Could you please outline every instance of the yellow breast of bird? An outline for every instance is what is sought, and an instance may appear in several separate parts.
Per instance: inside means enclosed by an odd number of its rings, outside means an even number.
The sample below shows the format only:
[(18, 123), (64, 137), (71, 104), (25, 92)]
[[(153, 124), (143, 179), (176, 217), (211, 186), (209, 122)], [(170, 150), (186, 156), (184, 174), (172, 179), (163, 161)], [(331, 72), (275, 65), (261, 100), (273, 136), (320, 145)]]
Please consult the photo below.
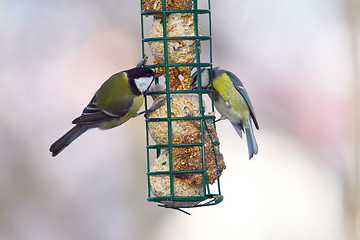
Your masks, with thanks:
[(221, 95), (222, 99), (219, 99), (217, 103), (214, 104), (218, 105), (217, 109), (223, 116), (227, 118), (231, 121), (238, 121), (243, 119), (247, 119), (249, 117), (250, 113), (248, 106), (245, 100), (242, 96), (237, 90), (234, 86), (231, 80), (227, 74), (223, 73), (215, 78), (213, 82), (213, 86), (216, 91)]

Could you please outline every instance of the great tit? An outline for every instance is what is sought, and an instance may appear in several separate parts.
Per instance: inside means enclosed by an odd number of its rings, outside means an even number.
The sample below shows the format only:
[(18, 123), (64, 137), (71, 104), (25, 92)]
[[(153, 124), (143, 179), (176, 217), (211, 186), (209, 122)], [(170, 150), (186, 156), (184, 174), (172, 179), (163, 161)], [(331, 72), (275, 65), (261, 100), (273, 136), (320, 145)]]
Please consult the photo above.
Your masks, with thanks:
[(151, 69), (146, 67), (138, 67), (142, 65), (137, 65), (137, 67), (117, 73), (113, 75), (101, 85), (99, 89), (95, 94), (88, 105), (84, 109), (80, 117), (73, 120), (72, 123), (76, 125), (63, 136), (51, 145), (50, 150), (53, 157), (57, 155), (72, 142), (90, 128), (109, 129), (118, 126), (129, 120), (129, 119), (138, 115), (138, 111), (142, 106), (144, 99), (144, 94), (149, 88), (154, 79), (155, 78), (161, 75)]
[[(207, 89), (212, 86), (214, 97), (214, 104), (217, 111), (221, 114), (221, 118), (218, 120), (228, 119), (231, 123), (240, 137), (242, 137), (242, 131), (246, 133), (249, 158), (250, 160), (254, 155), (258, 153), (258, 148), (253, 131), (252, 123), (254, 123), (256, 128), (259, 129), (258, 123), (255, 116), (254, 109), (252, 105), (248, 94), (239, 78), (238, 78), (231, 72), (218, 68), (203, 68), (201, 72), (201, 84), (202, 88)], [(192, 89), (198, 89), (198, 76), (196, 71), (192, 76), (192, 84), (191, 82)]]

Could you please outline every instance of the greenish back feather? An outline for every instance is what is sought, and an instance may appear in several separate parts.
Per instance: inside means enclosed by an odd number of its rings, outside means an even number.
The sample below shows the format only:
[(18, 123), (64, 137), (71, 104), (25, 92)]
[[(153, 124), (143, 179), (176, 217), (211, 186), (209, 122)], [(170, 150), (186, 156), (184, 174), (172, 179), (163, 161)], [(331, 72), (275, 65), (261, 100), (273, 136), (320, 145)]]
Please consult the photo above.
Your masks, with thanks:
[(98, 108), (111, 114), (121, 116), (127, 113), (130, 108), (133, 104), (134, 95), (131, 90), (130, 86), (125, 73), (122, 72), (115, 74), (108, 79), (100, 88), (96, 94), (96, 104)]

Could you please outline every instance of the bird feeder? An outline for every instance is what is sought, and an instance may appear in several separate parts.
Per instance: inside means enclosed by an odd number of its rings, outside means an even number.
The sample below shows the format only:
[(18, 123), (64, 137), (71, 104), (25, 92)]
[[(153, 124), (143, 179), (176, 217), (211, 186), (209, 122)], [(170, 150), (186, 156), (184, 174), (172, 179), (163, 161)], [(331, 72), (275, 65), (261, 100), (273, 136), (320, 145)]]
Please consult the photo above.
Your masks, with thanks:
[[(147, 168), (148, 188), (148, 201), (158, 203), (162, 207), (178, 209), (185, 208), (214, 205), (222, 201), (219, 179), (225, 167), (222, 155), (219, 150), (219, 141), (216, 130), (213, 101), (210, 101), (210, 112), (206, 113), (205, 104), (205, 98), (211, 94), (211, 90), (201, 88), (201, 69), (205, 67), (212, 68), (212, 45), (210, 0), (208, 0), (205, 8), (199, 9), (197, 0), (141, 0), (142, 56), (152, 55), (154, 62), (146, 66), (154, 69), (164, 75), (165, 79), (163, 87), (158, 87), (147, 94), (145, 105), (146, 109), (152, 109), (146, 115)], [(194, 90), (190, 89), (191, 75), (195, 70), (198, 74), (198, 89)], [(207, 30), (204, 36), (199, 29), (199, 18), (206, 19)], [(204, 61), (202, 55), (207, 55), (208, 59)], [(146, 26), (146, 21), (151, 23)], [(207, 48), (201, 47), (207, 44)]]

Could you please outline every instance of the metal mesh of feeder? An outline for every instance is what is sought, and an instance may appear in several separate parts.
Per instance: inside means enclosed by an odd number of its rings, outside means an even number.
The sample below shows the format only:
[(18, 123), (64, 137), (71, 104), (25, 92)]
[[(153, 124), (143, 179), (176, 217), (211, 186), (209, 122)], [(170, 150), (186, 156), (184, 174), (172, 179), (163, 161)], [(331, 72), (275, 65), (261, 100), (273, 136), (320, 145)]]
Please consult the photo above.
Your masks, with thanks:
[[(145, 45), (148, 44), (155, 61), (146, 67), (154, 68), (165, 75), (165, 88), (150, 91), (147, 95), (153, 98), (152, 108), (157, 108), (146, 116), (147, 165), (148, 187), (148, 201), (162, 203), (158, 206), (173, 208), (182, 208), (213, 205), (221, 202), (223, 198), (221, 194), (219, 177), (225, 168), (223, 157), (219, 150), (219, 142), (216, 131), (213, 101), (211, 101), (212, 107), (212, 113), (206, 114), (204, 104), (203, 95), (211, 94), (211, 90), (201, 88), (201, 68), (212, 67), (212, 45), (210, 0), (207, 3), (207, 9), (198, 9), (198, 0), (141, 0), (142, 53), (145, 57)], [(209, 36), (200, 35), (199, 24), (199, 15), (208, 15)], [(209, 44), (209, 62), (201, 62), (201, 43), (207, 41)], [(191, 74), (194, 69), (198, 74), (198, 90), (190, 90)], [(145, 36), (144, 17), (152, 17), (153, 21), (150, 36)], [(148, 98), (144, 107), (148, 108)], [(156, 144), (151, 144), (150, 137)], [(152, 161), (152, 156), (157, 159)]]

